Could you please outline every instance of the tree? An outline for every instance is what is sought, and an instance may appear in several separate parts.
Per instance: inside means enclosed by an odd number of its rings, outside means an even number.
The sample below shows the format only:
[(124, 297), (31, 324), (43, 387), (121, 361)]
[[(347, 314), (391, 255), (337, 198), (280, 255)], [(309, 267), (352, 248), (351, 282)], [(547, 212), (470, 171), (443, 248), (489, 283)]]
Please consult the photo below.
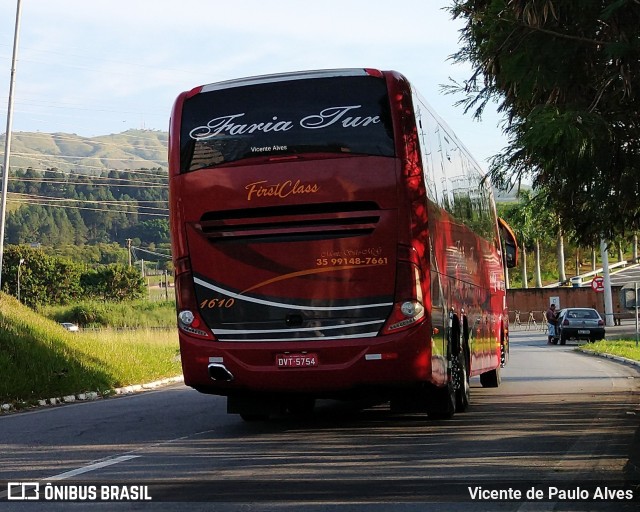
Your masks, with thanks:
[(526, 267), (526, 251), (533, 249), (535, 260), (534, 282), (536, 287), (542, 287), (540, 243), (541, 240), (549, 240), (555, 236), (558, 274), (558, 281), (566, 280), (564, 269), (565, 268), (563, 239), (557, 214), (547, 208), (544, 194), (534, 194), (523, 188), (518, 195), (518, 202), (505, 207), (501, 214), (514, 230), (518, 240), (521, 244), (521, 252), (523, 263), (523, 287), (527, 287), (525, 281), (527, 272)]
[(30, 306), (53, 304), (65, 304), (77, 299), (81, 295), (80, 282), (82, 266), (50, 256), (42, 250), (24, 246), (6, 246), (5, 251), (3, 269), (3, 277), (2, 288), (5, 292), (17, 295), (17, 287), (18, 267), (20, 271), (21, 302)]
[(640, 228), (640, 129), (638, 99), (640, 92), (640, 2), (635, 0), (454, 0), (449, 10), (454, 19), (462, 19), (465, 24), (461, 32), (462, 49), (453, 56), (456, 61), (470, 63), (475, 71), (465, 83), (449, 86), (451, 92), (461, 92), (466, 96), (460, 103), (479, 118), (488, 102), (497, 100), (499, 112), (506, 114), (504, 130), (509, 139), (507, 147), (491, 161), (490, 172), (493, 181), (502, 188), (514, 187), (524, 178), (531, 178), (535, 188), (546, 193), (549, 203), (585, 247), (597, 236), (613, 240)]
[(138, 222), (139, 223), (125, 231), (127, 238), (138, 238), (148, 244), (154, 243), (157, 244), (167, 243), (170, 241), (169, 224), (168, 219), (155, 219)]
[(136, 268), (118, 264), (112, 264), (107, 266), (103, 266), (98, 269), (89, 271), (82, 276), (80, 281), (86, 296), (95, 297), (107, 301), (120, 301), (138, 299), (144, 296), (145, 288), (144, 280)]

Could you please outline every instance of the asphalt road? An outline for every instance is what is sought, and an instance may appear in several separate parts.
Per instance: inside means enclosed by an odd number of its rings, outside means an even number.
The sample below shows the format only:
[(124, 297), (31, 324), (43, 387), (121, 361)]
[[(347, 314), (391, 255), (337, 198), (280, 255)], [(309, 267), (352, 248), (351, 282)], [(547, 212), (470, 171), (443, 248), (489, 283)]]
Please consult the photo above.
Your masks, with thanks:
[(640, 265), (630, 265), (620, 270), (613, 272), (610, 276), (611, 284), (614, 285), (621, 286), (628, 285), (632, 286), (634, 282), (640, 282)]
[[(640, 374), (637, 368), (574, 352), (575, 345), (548, 346), (542, 332), (513, 333), (511, 357), (499, 389), (483, 389), (475, 378), (472, 384), (472, 407), (449, 421), (430, 421), (420, 415), (391, 415), (386, 404), (345, 404), (323, 401), (311, 419), (276, 418), (266, 423), (244, 423), (239, 417), (226, 415), (224, 399), (203, 395), (179, 385), (131, 396), (0, 416), (0, 510), (301, 510), (390, 510), (637, 510), (640, 504), (640, 392)], [(153, 502), (96, 503), (7, 501), (8, 482), (39, 482), (42, 495), (45, 481), (87, 488), (116, 483), (147, 486)], [(622, 491), (622, 500), (594, 500), (595, 492), (604, 492), (605, 487)], [(516, 497), (517, 490), (543, 493), (540, 501)], [(496, 501), (490, 491), (498, 492), (509, 501)], [(588, 494), (586, 502), (575, 499)]]

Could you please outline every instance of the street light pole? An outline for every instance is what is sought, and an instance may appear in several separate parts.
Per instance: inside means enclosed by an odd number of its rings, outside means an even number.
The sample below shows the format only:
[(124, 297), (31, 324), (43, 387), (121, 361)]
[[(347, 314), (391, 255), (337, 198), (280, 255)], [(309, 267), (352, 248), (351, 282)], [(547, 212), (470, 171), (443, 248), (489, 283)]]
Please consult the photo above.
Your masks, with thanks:
[(0, 203), (0, 289), (2, 280), (2, 267), (4, 252), (5, 219), (6, 215), (6, 206), (10, 157), (13, 109), (13, 102), (17, 55), (19, 36), (21, 5), (21, 0), (17, 0), (16, 17), (13, 50), (11, 69), (9, 94), (5, 143), (4, 164), (2, 178), (2, 195)]
[(601, 256), (603, 268), (604, 288), (604, 298), (605, 320), (605, 326), (613, 326), (614, 324), (613, 304), (612, 299), (611, 285), (609, 265), (608, 254), (608, 242), (603, 238), (600, 245), (601, 251)]

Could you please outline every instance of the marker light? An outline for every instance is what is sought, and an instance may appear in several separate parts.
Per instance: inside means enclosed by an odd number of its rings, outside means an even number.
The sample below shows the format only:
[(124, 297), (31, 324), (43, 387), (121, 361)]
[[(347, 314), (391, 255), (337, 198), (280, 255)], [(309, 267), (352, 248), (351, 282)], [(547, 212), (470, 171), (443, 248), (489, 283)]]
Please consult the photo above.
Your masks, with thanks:
[(176, 261), (175, 270), (175, 278), (174, 282), (176, 294), (176, 300), (178, 313), (177, 317), (179, 329), (185, 333), (202, 338), (211, 339), (215, 339), (198, 312), (198, 303), (195, 294), (193, 276), (189, 259), (187, 258), (181, 258)]
[(189, 310), (184, 310), (179, 313), (179, 319), (183, 324), (187, 326), (191, 326), (194, 321), (195, 317), (193, 313)]
[(423, 304), (422, 283), (424, 279), (418, 263), (416, 251), (411, 248), (400, 247), (396, 273), (396, 286), (395, 295), (396, 299), (391, 312), (381, 332), (383, 335), (397, 332), (411, 328), (425, 320), (426, 314)]
[(192, 311), (188, 310), (181, 310), (178, 315), (179, 325), (180, 329), (188, 333), (204, 337), (209, 338), (209, 334), (205, 331), (197, 328), (202, 324), (199, 317), (195, 315)]
[(418, 316), (423, 310), (423, 305), (416, 301), (407, 301), (401, 304), (400, 310), (406, 317), (411, 318)]

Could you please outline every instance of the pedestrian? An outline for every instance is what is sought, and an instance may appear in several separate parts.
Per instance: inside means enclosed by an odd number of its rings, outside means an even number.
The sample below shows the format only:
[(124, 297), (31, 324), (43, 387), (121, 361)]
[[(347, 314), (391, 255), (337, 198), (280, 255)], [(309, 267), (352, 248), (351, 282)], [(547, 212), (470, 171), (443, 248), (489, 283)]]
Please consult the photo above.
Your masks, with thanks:
[(548, 326), (548, 344), (556, 344), (557, 342), (556, 336), (557, 322), (557, 317), (556, 308), (555, 304), (551, 304), (546, 313), (546, 318)]

